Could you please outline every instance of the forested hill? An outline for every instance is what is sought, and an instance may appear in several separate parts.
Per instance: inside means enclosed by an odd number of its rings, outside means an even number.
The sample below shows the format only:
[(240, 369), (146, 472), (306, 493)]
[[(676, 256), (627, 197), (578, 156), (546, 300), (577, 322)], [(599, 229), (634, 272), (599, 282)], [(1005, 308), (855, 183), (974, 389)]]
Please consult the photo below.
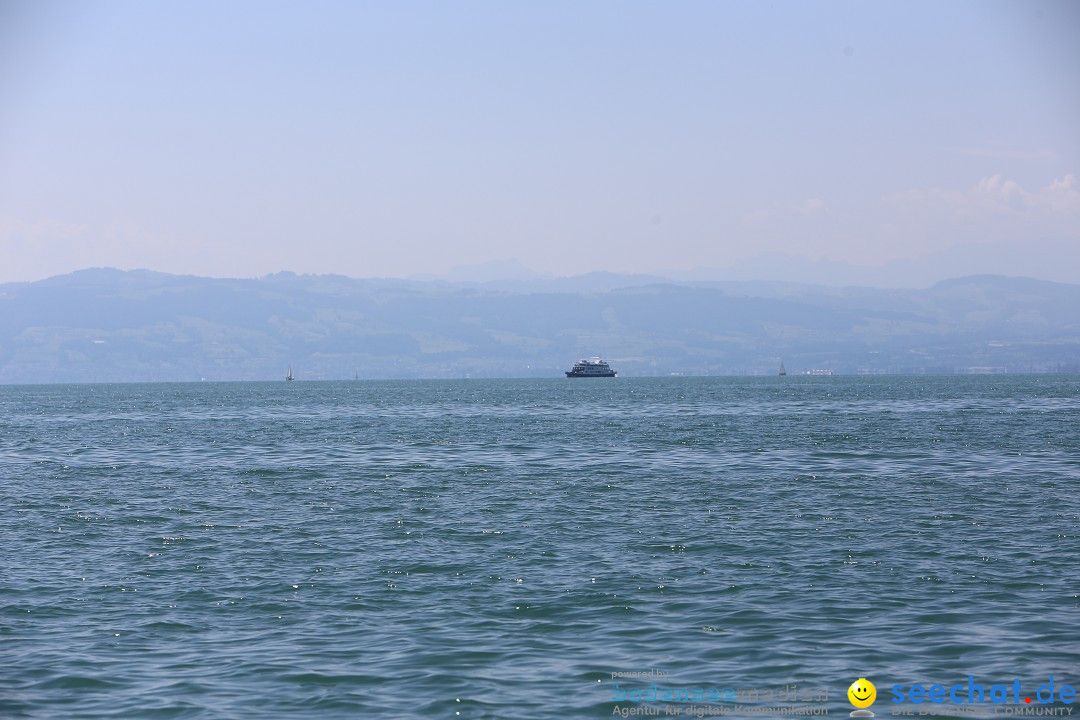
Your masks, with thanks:
[(1069, 371), (1080, 370), (1080, 286), (998, 276), (967, 276), (918, 290), (819, 287), (774, 283), (680, 283), (657, 277), (598, 273), (579, 277), (497, 284), (365, 279), (283, 273), (257, 279), (218, 279), (96, 268), (32, 283), (0, 284), (0, 383), (94, 382), (282, 379), (290, 364), (298, 379), (490, 377), (559, 376), (580, 356), (602, 354), (623, 377), (677, 374), (774, 374), (783, 360), (790, 375), (810, 370), (831, 370), (838, 374)]

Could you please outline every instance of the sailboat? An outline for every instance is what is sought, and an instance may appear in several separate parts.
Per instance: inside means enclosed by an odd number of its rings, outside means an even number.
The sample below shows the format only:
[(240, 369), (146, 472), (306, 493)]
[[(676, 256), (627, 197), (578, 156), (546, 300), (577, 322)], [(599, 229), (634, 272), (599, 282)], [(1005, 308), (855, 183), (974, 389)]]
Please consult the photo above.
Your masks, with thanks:
[(285, 380), (288, 381), (293, 381), (294, 379), (291, 366), (290, 364)]
[(779, 372), (779, 376), (786, 376), (786, 370), (784, 366), (783, 362), (781, 362)]

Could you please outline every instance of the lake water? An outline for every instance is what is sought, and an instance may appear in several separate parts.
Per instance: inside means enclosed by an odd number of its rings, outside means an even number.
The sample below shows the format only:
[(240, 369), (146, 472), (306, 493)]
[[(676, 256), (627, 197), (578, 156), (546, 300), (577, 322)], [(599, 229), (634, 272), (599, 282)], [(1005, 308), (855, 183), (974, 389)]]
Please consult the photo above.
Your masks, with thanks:
[[(0, 717), (237, 718), (304, 717), (586, 718), (666, 708), (650, 692), (735, 691), (702, 706), (734, 718), (786, 703), (848, 716), (847, 686), (861, 676), (877, 684), (876, 715), (889, 715), (892, 685), (960, 683), (1020, 683), (1027, 698), (1043, 683), (1080, 684), (1080, 376), (836, 377), (247, 383), (0, 387)], [(779, 697), (790, 686), (828, 698)]]

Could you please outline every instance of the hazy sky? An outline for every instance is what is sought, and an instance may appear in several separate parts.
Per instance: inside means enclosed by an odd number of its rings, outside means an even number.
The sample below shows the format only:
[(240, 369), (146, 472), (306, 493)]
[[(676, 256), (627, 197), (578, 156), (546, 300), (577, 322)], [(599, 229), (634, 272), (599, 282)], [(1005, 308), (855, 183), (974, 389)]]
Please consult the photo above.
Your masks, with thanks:
[(406, 276), (513, 258), (537, 272), (564, 275), (591, 271), (658, 272), (700, 269), (700, 275), (919, 285), (950, 276), (989, 271), (1080, 283), (1080, 3), (1074, 2), (470, 2), (72, 2), (0, 0), (0, 281), (31, 280), (96, 265), (245, 278), (282, 270), (357, 276)]

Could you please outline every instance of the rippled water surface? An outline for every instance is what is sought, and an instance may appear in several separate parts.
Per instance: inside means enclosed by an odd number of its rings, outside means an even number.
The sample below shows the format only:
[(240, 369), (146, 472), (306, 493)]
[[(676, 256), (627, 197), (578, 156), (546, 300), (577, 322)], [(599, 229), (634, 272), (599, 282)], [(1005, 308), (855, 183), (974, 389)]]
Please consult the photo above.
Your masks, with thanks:
[(1080, 378), (1071, 375), (962, 378), (840, 378), (536, 380), (0, 387), (0, 716), (161, 718), (368, 717), (534, 718), (611, 717), (619, 689), (647, 690), (651, 681), (613, 681), (612, 673), (661, 669), (668, 687), (827, 688), (830, 716), (847, 716), (846, 687), (857, 677), (878, 678), (878, 715), (891, 684), (967, 681), (1043, 683), (1049, 676), (1080, 686)]

